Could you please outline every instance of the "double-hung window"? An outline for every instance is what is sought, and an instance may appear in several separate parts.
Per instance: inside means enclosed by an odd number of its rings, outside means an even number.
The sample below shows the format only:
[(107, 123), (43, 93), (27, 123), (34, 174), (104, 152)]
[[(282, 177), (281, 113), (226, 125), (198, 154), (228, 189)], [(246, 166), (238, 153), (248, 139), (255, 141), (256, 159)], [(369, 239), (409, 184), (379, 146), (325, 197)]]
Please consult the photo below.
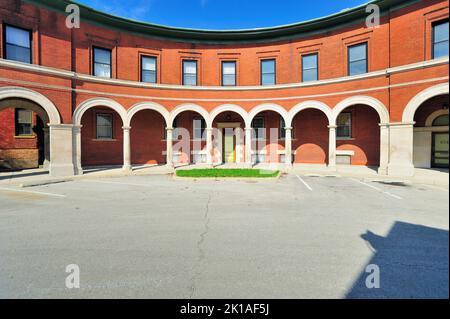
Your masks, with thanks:
[(286, 137), (286, 132), (285, 127), (286, 127), (285, 123), (284, 118), (280, 116), (279, 127), (279, 136), (280, 134), (279, 138), (281, 139), (285, 139)]
[(113, 118), (112, 114), (108, 114), (98, 113), (96, 115), (96, 139), (113, 139)]
[(12, 60), (27, 63), (32, 63), (32, 40), (31, 31), (15, 27), (9, 25), (5, 25), (5, 59)]
[(157, 83), (157, 59), (156, 57), (146, 56), (142, 56), (141, 59), (141, 80), (142, 82), (151, 83)]
[(338, 116), (337, 121), (337, 130), (336, 134), (337, 138), (346, 139), (351, 138), (352, 136), (352, 122), (351, 113), (343, 112)]
[(261, 85), (275, 85), (276, 83), (276, 60), (274, 59), (267, 59), (265, 60), (261, 60)]
[(223, 61), (222, 64), (222, 86), (235, 86), (236, 84), (236, 62), (234, 61)]
[(93, 50), (93, 75), (96, 76), (100, 77), (111, 78), (112, 70), (112, 57), (111, 50), (102, 48), (94, 47)]
[(193, 120), (193, 129), (194, 139), (197, 140), (202, 140), (206, 139), (206, 136), (204, 134), (206, 127), (206, 123), (204, 119), (197, 118)]
[(318, 54), (311, 54), (307, 55), (303, 55), (302, 58), (302, 82), (315, 81), (319, 80), (318, 79)]
[(197, 74), (198, 70), (197, 65), (197, 61), (195, 60), (183, 60), (183, 85), (192, 86), (196, 86), (197, 84)]
[(432, 54), (433, 58), (438, 58), (446, 56), (449, 56), (449, 20), (444, 22), (440, 22), (433, 25), (433, 33)]
[(252, 127), (254, 130), (254, 138), (257, 140), (264, 140), (265, 138), (265, 124), (264, 117), (255, 117), (252, 122)]
[(368, 72), (367, 48), (367, 43), (357, 44), (359, 45), (348, 46), (348, 73), (350, 76), (353, 75), (363, 74)]
[(33, 133), (32, 124), (33, 120), (32, 116), (33, 112), (29, 110), (17, 108), (15, 110), (15, 135), (18, 136), (29, 136), (33, 135)]

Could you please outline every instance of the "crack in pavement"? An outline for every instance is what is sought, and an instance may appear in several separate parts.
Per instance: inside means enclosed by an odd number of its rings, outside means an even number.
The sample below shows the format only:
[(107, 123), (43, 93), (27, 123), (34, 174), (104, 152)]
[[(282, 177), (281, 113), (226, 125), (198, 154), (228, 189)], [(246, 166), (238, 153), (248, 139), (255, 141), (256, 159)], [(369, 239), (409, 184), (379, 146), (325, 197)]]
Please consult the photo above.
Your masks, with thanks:
[(202, 246), (209, 231), (209, 224), (210, 220), (209, 213), (209, 208), (213, 194), (213, 191), (210, 192), (205, 208), (204, 221), (205, 221), (204, 226), (204, 231), (200, 234), (200, 238), (196, 245), (199, 254), (196, 263), (193, 268), (194, 273), (191, 279), (190, 295), (189, 298), (193, 298), (196, 288), (196, 282), (197, 278), (201, 275), (201, 271), (199, 269), (201, 266), (201, 264), (205, 257), (205, 253)]

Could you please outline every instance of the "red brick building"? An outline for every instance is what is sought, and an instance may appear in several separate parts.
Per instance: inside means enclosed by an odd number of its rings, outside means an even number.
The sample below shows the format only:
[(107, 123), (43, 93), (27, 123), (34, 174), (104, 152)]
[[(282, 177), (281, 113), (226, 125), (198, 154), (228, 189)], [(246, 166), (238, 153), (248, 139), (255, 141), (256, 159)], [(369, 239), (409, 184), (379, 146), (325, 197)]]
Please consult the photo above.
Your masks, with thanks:
[[(383, 0), (374, 1), (380, 10), (380, 23), (372, 26), (365, 5), (312, 21), (277, 27), (253, 30), (219, 31), (182, 29), (137, 22), (110, 15), (80, 5), (81, 28), (69, 28), (66, 24), (68, 14), (65, 10), (72, 1), (40, 0), (0, 0), (0, 167), (24, 168), (48, 165), (52, 175), (82, 174), (82, 167), (100, 165), (122, 165), (126, 170), (137, 164), (172, 164), (176, 162), (214, 163), (243, 162), (249, 165), (256, 162), (281, 162), (287, 165), (320, 165), (333, 169), (338, 165), (361, 165), (378, 167), (380, 174), (412, 175), (415, 167), (448, 167), (448, 1), (438, 0), (417, 1)], [(181, 141), (186, 142), (180, 151), (176, 146)]]

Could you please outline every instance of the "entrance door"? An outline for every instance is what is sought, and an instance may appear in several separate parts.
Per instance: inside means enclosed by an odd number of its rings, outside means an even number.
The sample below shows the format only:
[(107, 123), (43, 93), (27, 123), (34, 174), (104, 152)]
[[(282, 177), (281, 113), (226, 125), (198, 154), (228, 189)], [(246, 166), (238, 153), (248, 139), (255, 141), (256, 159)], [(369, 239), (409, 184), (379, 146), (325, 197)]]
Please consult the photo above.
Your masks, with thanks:
[(236, 159), (235, 158), (235, 142), (234, 129), (232, 128), (225, 128), (224, 131), (224, 137), (223, 146), (224, 150), (223, 152), (224, 160), (223, 158), (224, 163), (234, 163)]
[(432, 167), (439, 168), (449, 168), (449, 133), (433, 133), (433, 137), (432, 158)]

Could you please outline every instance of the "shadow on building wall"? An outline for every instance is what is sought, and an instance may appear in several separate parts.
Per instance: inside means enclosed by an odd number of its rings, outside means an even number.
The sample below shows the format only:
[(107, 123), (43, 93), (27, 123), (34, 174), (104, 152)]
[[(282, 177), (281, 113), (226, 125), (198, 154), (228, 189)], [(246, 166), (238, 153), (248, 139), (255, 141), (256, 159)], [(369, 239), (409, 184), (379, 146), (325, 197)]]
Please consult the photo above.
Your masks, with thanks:
[(368, 231), (360, 237), (376, 252), (367, 265), (374, 264), (378, 266), (380, 271), (380, 288), (367, 289), (366, 284), (366, 279), (370, 274), (363, 269), (360, 275), (345, 297), (350, 299), (365, 298), (449, 298), (449, 234), (447, 230), (433, 228), (401, 222), (396, 222), (386, 237), (380, 236)]

